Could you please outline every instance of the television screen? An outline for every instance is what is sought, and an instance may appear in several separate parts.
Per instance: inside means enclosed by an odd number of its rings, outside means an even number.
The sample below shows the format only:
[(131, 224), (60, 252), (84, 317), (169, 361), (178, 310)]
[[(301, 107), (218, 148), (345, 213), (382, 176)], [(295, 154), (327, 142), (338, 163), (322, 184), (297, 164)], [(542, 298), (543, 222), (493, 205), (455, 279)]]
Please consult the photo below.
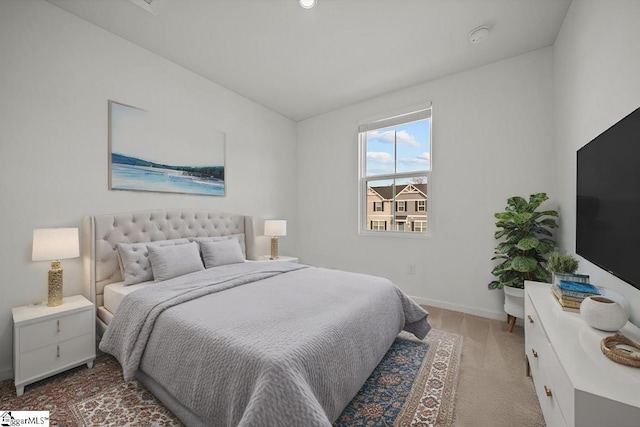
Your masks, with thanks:
[(577, 151), (577, 207), (576, 230), (576, 253), (621, 279), (640, 289), (640, 108), (634, 111)]

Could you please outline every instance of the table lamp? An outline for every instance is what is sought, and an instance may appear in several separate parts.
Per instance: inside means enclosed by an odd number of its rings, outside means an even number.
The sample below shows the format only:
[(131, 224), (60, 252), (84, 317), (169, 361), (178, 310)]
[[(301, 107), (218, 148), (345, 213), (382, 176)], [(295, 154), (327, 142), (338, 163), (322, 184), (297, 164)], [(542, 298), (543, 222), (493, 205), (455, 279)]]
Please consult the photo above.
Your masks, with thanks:
[(271, 236), (271, 255), (270, 259), (274, 260), (278, 259), (278, 236), (286, 236), (286, 220), (265, 220), (264, 228), (265, 230), (265, 235)]
[(51, 261), (51, 268), (48, 273), (48, 306), (57, 306), (62, 304), (63, 286), (63, 270), (61, 267), (60, 259), (66, 259), (79, 257), (79, 237), (78, 228), (49, 228), (45, 229), (34, 229), (33, 234), (33, 240), (32, 261)]

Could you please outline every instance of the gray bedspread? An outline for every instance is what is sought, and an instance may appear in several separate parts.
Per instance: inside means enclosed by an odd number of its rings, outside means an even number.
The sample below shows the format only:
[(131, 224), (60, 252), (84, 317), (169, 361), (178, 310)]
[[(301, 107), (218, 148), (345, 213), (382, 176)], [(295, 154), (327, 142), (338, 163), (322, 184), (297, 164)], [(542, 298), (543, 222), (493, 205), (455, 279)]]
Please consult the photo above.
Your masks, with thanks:
[(100, 344), (100, 349), (115, 356), (122, 365), (125, 379), (133, 379), (138, 368), (142, 370), (206, 425), (219, 426), (330, 426), (357, 392), (387, 351), (402, 328), (423, 339), (430, 329), (426, 312), (387, 279), (284, 262), (256, 262), (219, 267), (175, 278), (129, 294), (121, 303)]

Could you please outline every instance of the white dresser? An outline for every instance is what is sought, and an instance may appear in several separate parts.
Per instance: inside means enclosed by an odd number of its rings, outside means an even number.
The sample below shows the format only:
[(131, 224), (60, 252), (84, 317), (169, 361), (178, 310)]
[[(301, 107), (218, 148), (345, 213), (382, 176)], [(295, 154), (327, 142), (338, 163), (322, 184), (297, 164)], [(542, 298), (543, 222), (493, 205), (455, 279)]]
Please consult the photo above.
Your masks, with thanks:
[[(634, 368), (615, 363), (601, 353), (600, 340), (615, 333), (595, 330), (585, 323), (577, 312), (565, 312), (553, 298), (549, 284), (525, 282), (525, 349), (536, 392), (548, 427), (574, 426), (617, 427), (640, 425), (640, 368)], [(628, 322), (619, 332), (640, 343), (640, 329)]]
[(86, 363), (90, 369), (96, 356), (95, 347), (95, 305), (82, 296), (63, 298), (63, 304), (55, 307), (50, 307), (45, 304), (17, 307), (12, 310), (14, 326), (14, 378), (17, 396), (23, 395), (25, 386), (55, 374)]

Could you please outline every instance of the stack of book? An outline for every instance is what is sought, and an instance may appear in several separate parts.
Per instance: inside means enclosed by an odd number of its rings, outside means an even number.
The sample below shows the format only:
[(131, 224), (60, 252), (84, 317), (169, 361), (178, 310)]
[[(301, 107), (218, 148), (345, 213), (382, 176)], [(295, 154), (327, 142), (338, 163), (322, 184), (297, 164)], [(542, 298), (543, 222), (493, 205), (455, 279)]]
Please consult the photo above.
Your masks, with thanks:
[(554, 284), (552, 286), (552, 293), (557, 301), (564, 309), (572, 311), (579, 311), (580, 305), (585, 298), (592, 295), (600, 295), (599, 290), (594, 286), (590, 284), (571, 281), (560, 280), (558, 285)]

